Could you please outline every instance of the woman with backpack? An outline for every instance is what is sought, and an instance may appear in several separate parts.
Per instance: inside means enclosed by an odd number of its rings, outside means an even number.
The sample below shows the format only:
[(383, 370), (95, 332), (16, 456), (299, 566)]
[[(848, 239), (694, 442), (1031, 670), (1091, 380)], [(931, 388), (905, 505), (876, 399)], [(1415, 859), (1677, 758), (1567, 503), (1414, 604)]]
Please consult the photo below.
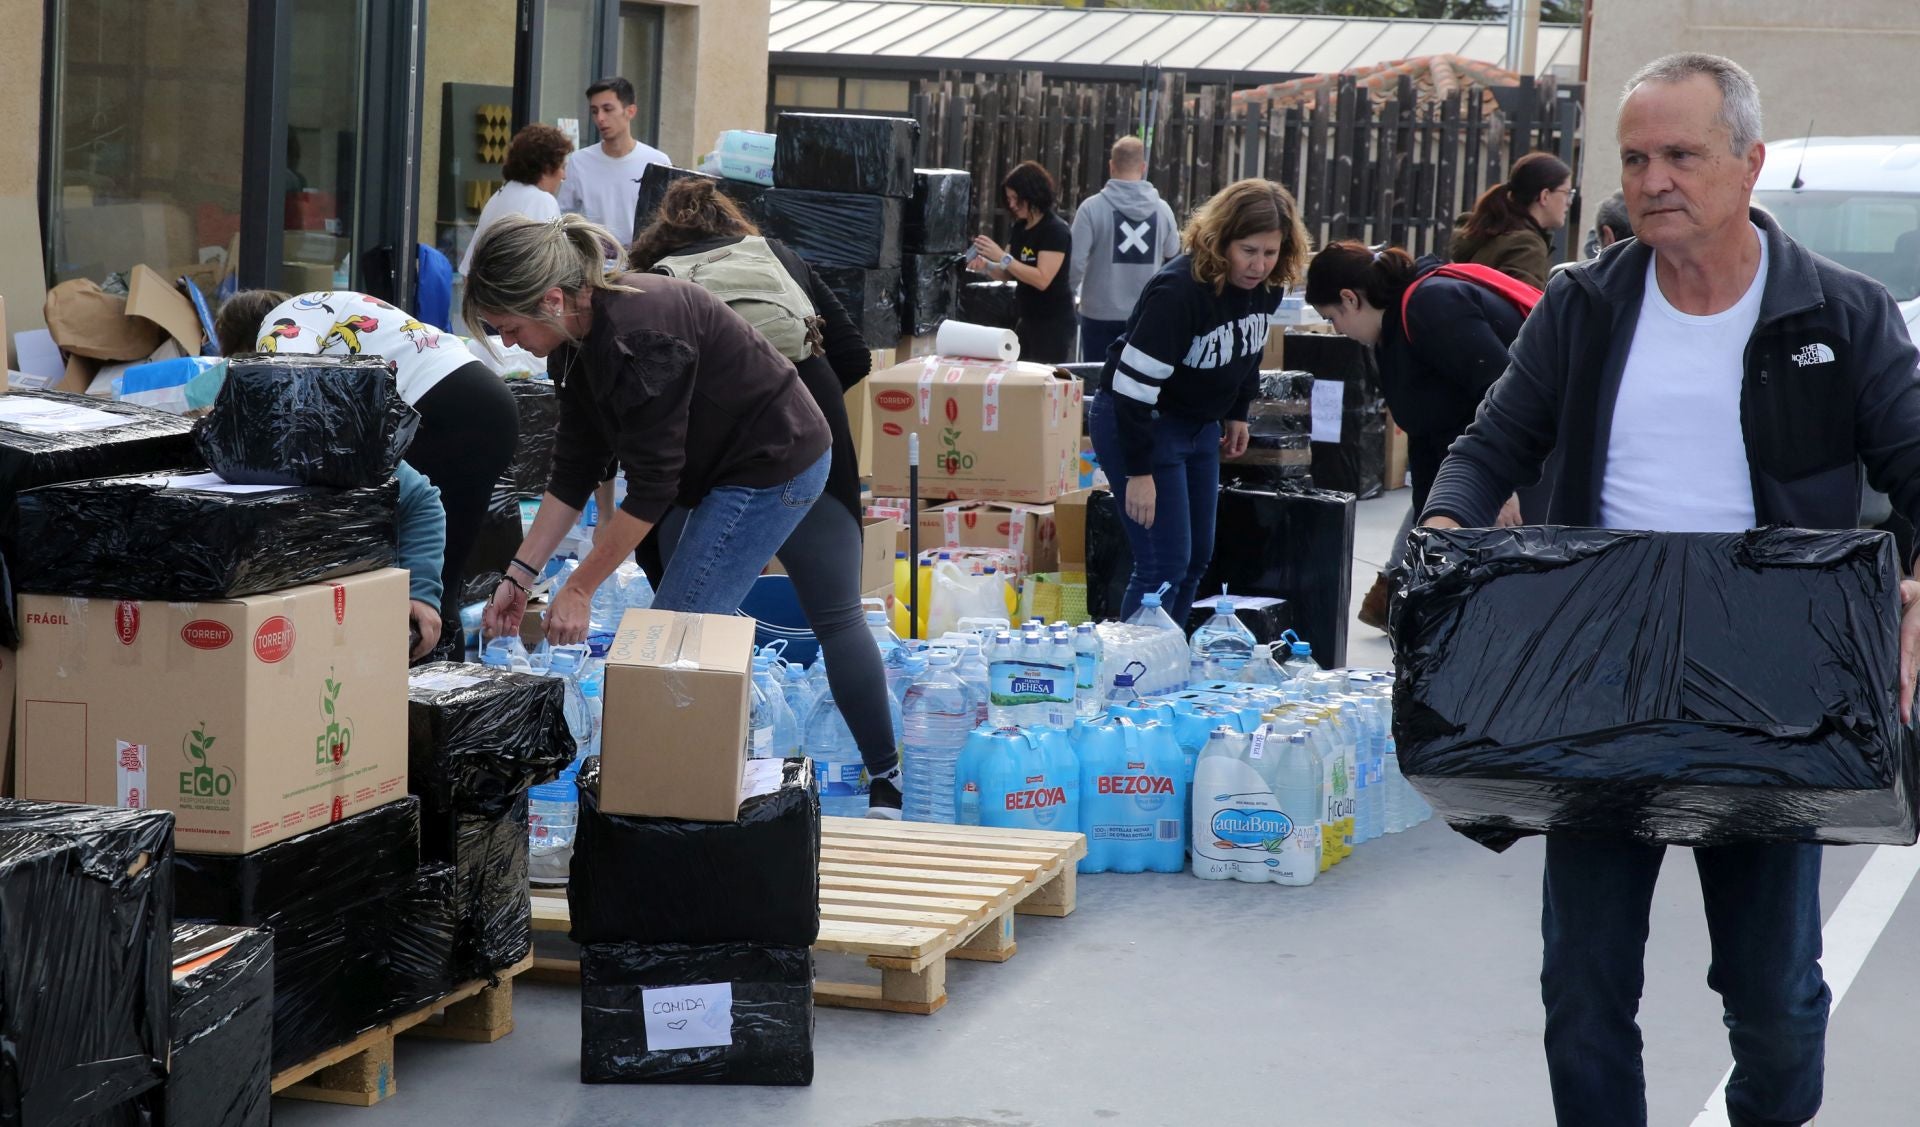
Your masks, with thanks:
[[(1374, 350), (1384, 395), (1396, 425), (1408, 434), (1407, 466), (1413, 483), (1410, 517), (1395, 545), (1392, 564), (1398, 565), (1413, 515), (1420, 512), (1450, 446), (1471, 423), (1487, 391), (1508, 367), (1508, 350), (1540, 291), (1487, 267), (1449, 265), (1432, 256), (1417, 262), (1398, 246), (1375, 251), (1358, 242), (1341, 241), (1319, 250), (1306, 270), (1305, 299), (1341, 333)], [(1369, 625), (1384, 629), (1388, 586), (1384, 572), (1363, 601), (1360, 618)], [(1517, 500), (1510, 499), (1500, 518), (1502, 527), (1520, 523)]]
[(1485, 191), (1454, 234), (1450, 248), (1453, 262), (1486, 265), (1543, 290), (1552, 265), (1552, 232), (1565, 227), (1574, 192), (1570, 167), (1549, 153), (1529, 153), (1514, 164), (1506, 181)]
[(560, 414), (549, 486), (531, 528), (486, 607), (486, 628), (495, 635), (518, 631), (530, 586), (615, 463), (628, 483), (625, 500), (601, 521), (594, 546), (547, 611), (547, 638), (556, 644), (582, 642), (587, 634), (592, 594), (658, 525), (667, 564), (653, 604), (661, 610), (730, 615), (826, 486), (831, 457), (828, 425), (787, 359), (707, 290), (679, 279), (609, 272), (606, 258), (619, 249), (607, 230), (570, 213), (547, 223), (510, 215), (499, 220), (476, 245), (462, 309), (468, 324), (490, 324), (504, 342), (548, 358), (548, 374), (557, 383)]
[(796, 595), (826, 659), (830, 687), (858, 747), (870, 780), (869, 816), (901, 817), (898, 755), (893, 736), (886, 674), (875, 638), (866, 625), (859, 586), (863, 540), (858, 457), (845, 406), (844, 394), (869, 374), (872, 356), (841, 303), (800, 257), (778, 241), (767, 239), (709, 179), (685, 178), (670, 185), (652, 223), (636, 238), (628, 257), (629, 269), (666, 274), (698, 283), (723, 300), (786, 354), (827, 422), (832, 438), (832, 466), (823, 496), (775, 553), (791, 579)]
[(1005, 249), (985, 235), (976, 236), (967, 268), (999, 280), (1015, 280), (1018, 315), (1015, 330), (1021, 346), (1021, 360), (1052, 364), (1071, 362), (1076, 353), (1078, 329), (1068, 261), (1072, 250), (1072, 229), (1055, 212), (1056, 191), (1054, 179), (1039, 163), (1028, 160), (1011, 169), (1001, 184), (1004, 200), (1014, 222)]

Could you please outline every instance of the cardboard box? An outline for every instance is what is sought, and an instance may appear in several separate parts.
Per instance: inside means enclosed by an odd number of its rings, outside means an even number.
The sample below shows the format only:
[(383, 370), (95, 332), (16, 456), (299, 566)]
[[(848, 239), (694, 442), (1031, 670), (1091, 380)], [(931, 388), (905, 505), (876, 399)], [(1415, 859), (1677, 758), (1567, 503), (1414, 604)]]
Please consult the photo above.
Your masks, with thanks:
[(921, 495), (1045, 504), (1074, 489), (1078, 481), (1083, 391), (1081, 381), (1050, 366), (943, 357), (929, 357), (897, 365), (869, 378), (874, 426), (873, 490), (876, 496), (908, 496), (908, 435), (919, 434)]
[(14, 770), (13, 712), (16, 698), (17, 660), (15, 650), (0, 646), (0, 704), (5, 706), (4, 720), (0, 720), (0, 798), (15, 797)]
[(1063, 572), (1085, 572), (1086, 566), (1087, 506), (1094, 490), (1082, 489), (1063, 496), (1054, 504), (1056, 553), (1059, 569)]
[(749, 694), (754, 627), (752, 619), (730, 615), (697, 615), (647, 610), (628, 610), (607, 655), (599, 804), (604, 813), (682, 818), (705, 821), (731, 821), (738, 817), (749, 732)]
[[(902, 541), (901, 520), (890, 516), (867, 516), (862, 518), (863, 539), (861, 559), (860, 586), (864, 591), (884, 583), (890, 585), (892, 580), (894, 554), (898, 549), (895, 544)], [(769, 561), (762, 573), (768, 575), (786, 574), (786, 569), (776, 557)]]
[[(1020, 574), (1056, 571), (1059, 559), (1056, 536), (1056, 510), (1054, 505), (1035, 506), (974, 501), (955, 501), (920, 510), (919, 518), (921, 550), (945, 546), (1009, 549), (1021, 559)], [(899, 542), (905, 551), (904, 534)]]
[(384, 570), (242, 599), (183, 604), (21, 595), (18, 607), (22, 635), (17, 712), (17, 785), (22, 798), (169, 809), (176, 815), (176, 841), (183, 852), (242, 854), (407, 795), (407, 572)]

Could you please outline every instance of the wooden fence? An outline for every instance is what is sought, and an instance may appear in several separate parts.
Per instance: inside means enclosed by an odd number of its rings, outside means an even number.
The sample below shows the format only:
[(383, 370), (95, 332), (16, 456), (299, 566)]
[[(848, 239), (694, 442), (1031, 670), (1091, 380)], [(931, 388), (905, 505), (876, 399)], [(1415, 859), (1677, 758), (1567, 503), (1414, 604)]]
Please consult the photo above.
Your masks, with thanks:
[[(1010, 222), (997, 184), (1020, 160), (1036, 159), (1055, 175), (1063, 215), (1105, 184), (1107, 150), (1123, 134), (1142, 135), (1150, 144), (1149, 178), (1180, 217), (1237, 178), (1263, 176), (1287, 186), (1296, 196), (1315, 247), (1343, 237), (1404, 246), (1415, 254), (1444, 253), (1455, 220), (1522, 155), (1538, 149), (1555, 153), (1579, 172), (1581, 107), (1579, 99), (1525, 77), (1499, 110), (1483, 87), (1469, 86), (1449, 97), (1436, 97), (1403, 75), (1391, 97), (1377, 97), (1346, 77), (1311, 106), (1271, 104), (1244, 95), (1237, 100), (1225, 84), (1188, 87), (1181, 73), (1145, 74), (1139, 83), (1048, 81), (1039, 72), (963, 77), (950, 73), (915, 84), (911, 107), (922, 128), (921, 160), (931, 165), (967, 169), (975, 176), (975, 208), (980, 227), (1004, 238)], [(1569, 216), (1567, 232), (1580, 231), (1578, 207)], [(1567, 233), (1560, 233), (1555, 252), (1563, 258)]]

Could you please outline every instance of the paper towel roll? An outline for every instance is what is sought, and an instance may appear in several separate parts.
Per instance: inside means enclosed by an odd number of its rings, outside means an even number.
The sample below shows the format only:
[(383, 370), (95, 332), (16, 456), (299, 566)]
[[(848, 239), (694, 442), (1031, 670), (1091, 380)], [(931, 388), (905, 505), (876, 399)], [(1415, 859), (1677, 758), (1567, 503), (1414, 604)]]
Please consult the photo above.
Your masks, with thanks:
[(941, 324), (936, 335), (936, 351), (941, 356), (964, 357), (1009, 362), (1018, 361), (1020, 353), (1019, 340), (1012, 330), (948, 320)]

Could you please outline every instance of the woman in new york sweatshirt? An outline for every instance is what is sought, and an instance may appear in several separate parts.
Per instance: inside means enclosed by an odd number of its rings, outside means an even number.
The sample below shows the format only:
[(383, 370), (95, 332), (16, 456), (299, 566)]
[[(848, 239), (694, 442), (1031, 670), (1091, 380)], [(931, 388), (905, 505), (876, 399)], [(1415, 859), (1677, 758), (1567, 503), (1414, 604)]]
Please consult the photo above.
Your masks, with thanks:
[(1299, 276), (1308, 241), (1291, 194), (1270, 180), (1250, 179), (1231, 184), (1196, 211), (1183, 234), (1186, 252), (1170, 261), (1146, 286), (1131, 313), (1117, 353), (1107, 361), (1089, 419), (1095, 451), (1116, 493), (1124, 497), (1124, 524), (1135, 559), (1121, 614), (1130, 617), (1147, 592), (1172, 584), (1163, 604), (1175, 621), (1183, 624), (1212, 554), (1221, 455), (1238, 456), (1248, 448), (1247, 412), (1258, 386), (1258, 372), (1271, 322), (1285, 287)]

